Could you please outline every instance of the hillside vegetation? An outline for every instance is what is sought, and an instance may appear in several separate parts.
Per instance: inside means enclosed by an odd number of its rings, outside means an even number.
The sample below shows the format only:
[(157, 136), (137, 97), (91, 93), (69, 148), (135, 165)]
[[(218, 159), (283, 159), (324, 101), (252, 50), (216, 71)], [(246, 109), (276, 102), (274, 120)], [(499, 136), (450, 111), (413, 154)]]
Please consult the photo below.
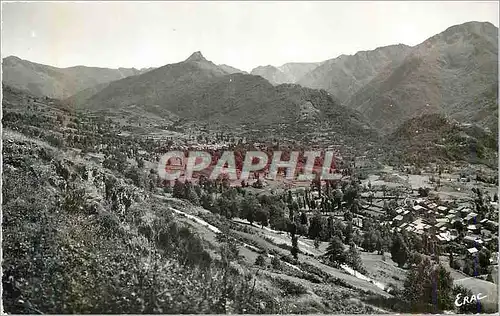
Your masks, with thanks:
[(454, 120), (439, 114), (424, 114), (424, 115), (411, 119), (402, 124), (398, 129), (387, 138), (385, 146), (392, 156), (391, 160), (406, 163), (421, 163), (451, 161), (465, 161), (471, 163), (482, 164), (486, 164), (494, 168), (497, 168), (498, 136), (476, 125), (461, 124)]
[[(15, 89), (5, 88), (4, 92), (3, 175), (3, 299), (5, 312), (12, 313), (126, 313), (323, 313), (341, 312), (370, 313), (378, 310), (369, 304), (347, 299), (353, 296), (366, 298), (381, 295), (353, 288), (333, 278), (330, 282), (338, 282), (339, 286), (333, 287), (326, 283), (316, 284), (306, 280), (312, 275), (297, 273), (294, 267), (256, 268), (253, 261), (265, 248), (249, 251), (244, 246), (245, 242), (225, 229), (231, 222), (219, 217), (209, 219), (224, 233), (219, 234), (190, 221), (172, 210), (181, 210), (189, 214), (197, 214), (196, 206), (179, 200), (163, 198), (163, 184), (155, 173), (139, 162), (138, 150), (148, 149), (151, 141), (134, 136), (119, 138), (111, 122), (74, 113), (57, 101), (26, 94)], [(101, 150), (105, 152), (102, 163), (95, 160)], [(276, 261), (281, 262), (282, 253), (275, 252)]]

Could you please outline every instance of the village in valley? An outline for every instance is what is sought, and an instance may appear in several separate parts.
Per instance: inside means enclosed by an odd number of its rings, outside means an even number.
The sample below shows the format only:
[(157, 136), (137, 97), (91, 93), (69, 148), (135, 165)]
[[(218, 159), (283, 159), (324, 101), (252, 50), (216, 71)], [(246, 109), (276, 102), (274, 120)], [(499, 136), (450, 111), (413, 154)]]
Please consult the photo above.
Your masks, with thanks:
[[(247, 189), (258, 194), (289, 194), (297, 205), (297, 214), (311, 218), (318, 214), (326, 218), (333, 217), (362, 231), (367, 220), (376, 226), (385, 227), (393, 234), (404, 234), (418, 237), (420, 243), (431, 244), (432, 256), (447, 263), (450, 268), (472, 277), (490, 281), (497, 279), (498, 263), (498, 210), (499, 202), (497, 190), (498, 181), (495, 171), (485, 166), (476, 166), (463, 163), (430, 163), (423, 165), (409, 165), (389, 166), (378, 161), (379, 156), (359, 155), (360, 151), (319, 141), (317, 145), (308, 145), (308, 149), (326, 148), (335, 152), (335, 180), (321, 181), (317, 179), (313, 181), (302, 181), (287, 178), (285, 169), (280, 169), (276, 178), (269, 177), (268, 170), (253, 172), (246, 183)], [(206, 133), (203, 137), (194, 128), (196, 136), (187, 136), (183, 142), (177, 138), (177, 150), (228, 150), (238, 148), (247, 148), (266, 151), (281, 144), (286, 150), (298, 146), (303, 149), (303, 143), (291, 140), (278, 143), (270, 141), (251, 142), (251, 138), (235, 136), (239, 131), (232, 135), (216, 134), (211, 140)], [(357, 188), (355, 203), (344, 202), (343, 197), (352, 187)], [(174, 169), (182, 172), (185, 162), (177, 160)], [(231, 181), (229, 187), (239, 187), (246, 185), (237, 181)], [(318, 177), (321, 173), (321, 168), (315, 168), (313, 172)], [(346, 212), (350, 214), (348, 220), (344, 219)], [(298, 167), (297, 176), (302, 171)], [(196, 177), (192, 182), (197, 183)], [(238, 175), (242, 172), (237, 170)]]
[[(246, 182), (226, 180), (228, 188), (242, 188), (258, 195), (290, 195), (296, 205), (296, 217), (304, 216), (310, 219), (319, 214), (325, 219), (334, 218), (346, 225), (351, 225), (362, 234), (367, 221), (375, 226), (384, 227), (392, 234), (403, 234), (418, 237), (421, 243), (432, 244), (432, 255), (446, 262), (449, 267), (466, 275), (485, 280), (496, 280), (498, 271), (498, 179), (495, 171), (487, 166), (473, 165), (462, 162), (450, 162), (392, 166), (383, 163), (380, 154), (340, 145), (316, 137), (314, 142), (298, 141), (292, 138), (257, 137), (244, 128), (228, 131), (224, 129), (213, 131), (206, 127), (189, 124), (180, 128), (167, 127), (151, 124), (141, 127), (142, 137), (155, 149), (151, 151), (137, 151), (138, 158), (146, 161), (146, 167), (156, 168), (162, 154), (169, 150), (180, 150), (186, 153), (185, 160), (171, 159), (168, 163), (167, 169), (181, 172), (179, 181), (187, 181), (183, 177), (189, 151), (206, 151), (220, 157), (221, 152), (229, 150), (242, 151), (257, 150), (269, 153), (279, 149), (286, 151), (295, 149), (333, 151), (335, 155), (333, 166), (334, 180), (317, 180), (323, 169), (315, 165), (313, 172), (317, 177), (312, 182), (286, 178), (286, 169), (280, 167), (276, 177), (269, 177), (269, 166), (260, 171), (252, 172)], [(216, 159), (211, 166), (188, 181), (196, 185), (199, 176), (208, 178)], [(356, 197), (349, 201), (344, 198), (355, 187)], [(130, 136), (131, 132), (121, 132), (116, 135), (122, 137)], [(302, 170), (299, 165), (295, 172), (297, 177)], [(167, 186), (174, 187), (175, 181), (171, 180)], [(346, 221), (345, 212), (351, 214)], [(235, 171), (237, 175), (242, 174), (240, 169)], [(122, 130), (122, 124), (114, 127)], [(105, 160), (101, 155), (100, 163)], [(487, 259), (478, 260), (480, 256)]]

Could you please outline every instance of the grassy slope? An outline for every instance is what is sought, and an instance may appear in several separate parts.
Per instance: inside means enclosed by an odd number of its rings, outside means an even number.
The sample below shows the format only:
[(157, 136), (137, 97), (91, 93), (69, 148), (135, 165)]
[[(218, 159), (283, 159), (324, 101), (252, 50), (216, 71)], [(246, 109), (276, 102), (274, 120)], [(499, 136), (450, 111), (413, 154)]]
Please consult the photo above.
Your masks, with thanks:
[[(82, 312), (191, 313), (195, 312), (218, 313), (221, 307), (219, 303), (224, 270), (214, 261), (203, 276), (203, 250), (207, 251), (213, 261), (220, 258), (218, 250), (221, 245), (211, 231), (171, 212), (170, 205), (191, 213), (190, 205), (177, 200), (158, 200), (119, 173), (105, 168), (89, 160), (90, 156), (58, 144), (50, 145), (46, 141), (47, 134), (38, 134), (42, 129), (48, 133), (66, 133), (56, 120), (56, 114), (68, 116), (66, 122), (74, 119), (70, 113), (59, 110), (39, 99), (31, 103), (20, 94), (16, 94), (4, 102), (4, 114), (15, 112), (22, 116), (37, 113), (35, 117), (14, 121), (12, 114), (4, 124), (3, 222), (4, 270), (4, 305), (7, 312), (20, 313), (67, 313)], [(371, 297), (377, 294), (366, 294), (361, 284), (356, 288), (341, 284), (313, 283), (295, 269), (285, 265), (279, 270), (262, 271), (257, 275), (253, 265), (256, 254), (239, 244), (242, 258), (232, 264), (238, 274), (231, 274), (230, 283), (238, 290), (231, 299), (235, 312), (244, 310), (254, 313), (347, 313), (368, 313), (381, 310), (349, 297)], [(151, 233), (173, 238), (179, 237), (167, 229), (173, 225), (181, 231), (183, 227), (191, 227), (191, 232), (165, 243), (152, 237)], [(243, 276), (249, 273), (257, 283), (251, 295), (244, 292), (252, 288)], [(10, 129), (34, 132), (29, 137)], [(77, 134), (92, 133), (77, 126)], [(178, 245), (171, 249), (171, 241), (178, 240)], [(335, 275), (342, 276), (342, 272), (334, 271)], [(193, 266), (182, 263), (194, 261)]]

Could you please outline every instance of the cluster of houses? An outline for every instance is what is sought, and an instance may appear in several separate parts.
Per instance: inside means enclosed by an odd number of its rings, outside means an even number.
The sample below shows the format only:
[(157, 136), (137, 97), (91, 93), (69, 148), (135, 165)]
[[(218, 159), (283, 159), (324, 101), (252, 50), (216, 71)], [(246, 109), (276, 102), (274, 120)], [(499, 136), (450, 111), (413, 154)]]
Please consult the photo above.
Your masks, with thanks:
[[(428, 234), (431, 238), (435, 238), (439, 243), (444, 244), (454, 241), (466, 247), (468, 253), (473, 255), (479, 251), (482, 247), (492, 243), (496, 243), (498, 236), (498, 222), (487, 218), (480, 219), (477, 213), (465, 205), (460, 206), (456, 208), (450, 208), (446, 206), (437, 204), (424, 198), (419, 198), (414, 201), (413, 205), (403, 208), (398, 208), (396, 211), (397, 215), (389, 222), (392, 226), (393, 231), (404, 231), (421, 235)], [(491, 202), (494, 207), (498, 210), (498, 203)], [(458, 231), (460, 226), (462, 234)]]

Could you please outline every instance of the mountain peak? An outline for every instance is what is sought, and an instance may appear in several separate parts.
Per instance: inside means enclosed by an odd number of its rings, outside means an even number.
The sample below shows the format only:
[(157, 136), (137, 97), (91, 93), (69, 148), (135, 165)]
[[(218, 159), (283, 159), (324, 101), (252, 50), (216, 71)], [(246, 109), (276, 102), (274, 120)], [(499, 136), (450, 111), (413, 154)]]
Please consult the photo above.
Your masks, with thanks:
[(2, 58), (5, 59), (11, 59), (16, 60), (20, 60), (22, 59), (18, 57), (13, 55), (9, 55), (9, 56)]
[(21, 62), (22, 60), (22, 59), (16, 56), (12, 55), (2, 58), (2, 61), (7, 62)]
[(186, 60), (187, 62), (192, 61), (198, 62), (201, 61), (207, 61), (204, 57), (200, 51), (196, 51), (187, 59)]
[(462, 24), (456, 25), (451, 26), (441, 33), (436, 36), (443, 35), (450, 35), (459, 33), (468, 34), (473, 33), (485, 35), (490, 35), (497, 38), (498, 28), (489, 22), (470, 21)]

